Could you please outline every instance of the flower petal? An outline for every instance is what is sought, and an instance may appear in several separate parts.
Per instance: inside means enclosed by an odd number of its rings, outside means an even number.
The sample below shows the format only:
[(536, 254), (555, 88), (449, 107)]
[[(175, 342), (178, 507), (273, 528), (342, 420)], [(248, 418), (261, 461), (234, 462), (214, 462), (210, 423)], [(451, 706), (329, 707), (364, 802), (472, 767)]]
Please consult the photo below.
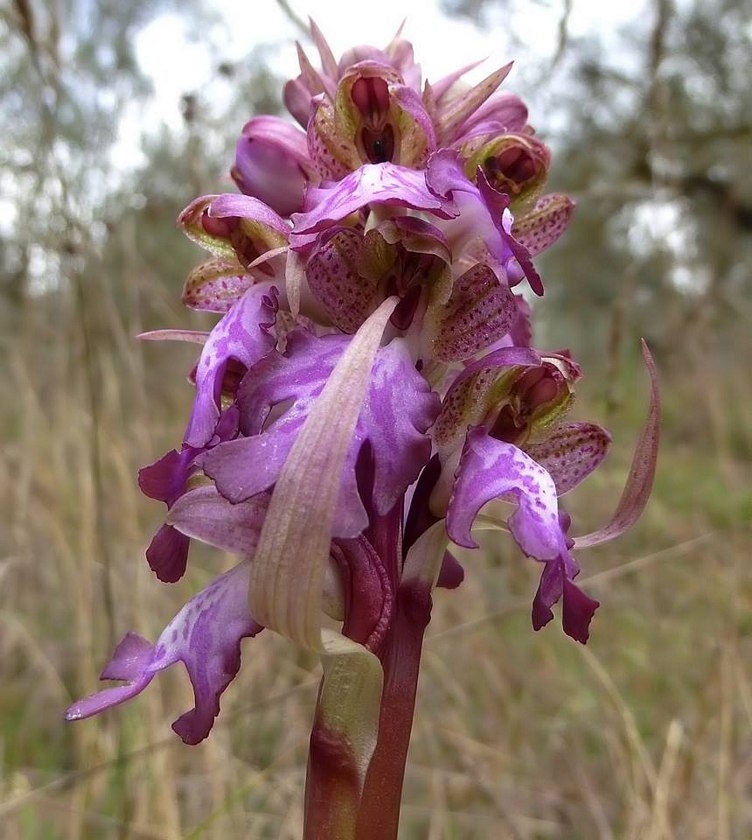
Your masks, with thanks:
[(269, 328), (273, 325), (277, 308), (276, 288), (268, 283), (260, 283), (251, 287), (218, 323), (211, 332), (202, 352), (196, 371), (196, 397), (184, 440), (189, 446), (200, 447), (206, 445), (214, 433), (219, 417), (219, 395), (224, 371), (229, 360), (233, 359), (248, 367), (268, 353), (274, 347), (275, 339)]
[(517, 508), (508, 521), (508, 527), (519, 546), (526, 554), (539, 560), (551, 560), (559, 554), (562, 539), (555, 485), (545, 469), (515, 446), (489, 437), (483, 428), (476, 427), (469, 430), (457, 473), (447, 515), (447, 530), (451, 539), (459, 545), (472, 548), (478, 547), (471, 534), (473, 521), (482, 507), (491, 500), (500, 499), (516, 502)]
[(481, 423), (491, 406), (498, 398), (496, 384), (504, 375), (504, 368), (536, 366), (541, 364), (541, 357), (531, 348), (507, 346), (493, 351), (467, 365), (453, 381), (444, 398), (441, 411), (432, 431), (435, 442), (442, 452), (458, 447), (467, 427)]
[[(239, 392), (243, 429), (250, 436), (218, 446), (206, 457), (202, 465), (221, 493), (232, 502), (239, 502), (267, 489), (275, 483), (292, 448), (337, 362), (347, 351), (350, 339), (339, 336), (316, 337), (302, 331), (290, 334), (287, 355), (271, 354), (251, 370)], [(386, 514), (415, 479), (430, 455), (431, 444), (426, 432), (438, 413), (439, 401), (424, 378), (415, 369), (404, 341), (395, 339), (377, 352), (367, 391), (347, 453), (341, 479), (340, 500), (333, 517), (333, 536), (355, 538), (369, 523), (357, 489), (356, 466), (361, 447), (368, 441), (374, 456), (372, 502), (378, 514)], [(275, 407), (288, 405), (285, 412), (265, 429), (264, 424)]]
[(465, 573), (464, 568), (451, 552), (445, 551), (436, 584), (438, 588), (454, 589), (458, 588), (464, 580)]
[(540, 583), (533, 602), (532, 619), (534, 629), (539, 630), (553, 619), (552, 607), (563, 595), (562, 616), (562, 624), (565, 634), (585, 645), (589, 637), (589, 626), (594, 614), (599, 606), (599, 602), (589, 597), (573, 583), (567, 574), (564, 562), (547, 562), (542, 573)]
[(337, 327), (347, 333), (353, 334), (371, 312), (376, 308), (378, 285), (374, 278), (366, 279), (357, 270), (364, 239), (360, 231), (345, 228), (328, 237), (321, 237), (306, 266), (306, 275), (309, 287)]
[(225, 313), (247, 290), (255, 281), (252, 275), (247, 272), (236, 259), (217, 257), (198, 266), (190, 272), (185, 282), (182, 295), (182, 301), (188, 307), (195, 310)]
[(145, 555), (150, 568), (161, 582), (168, 583), (173, 583), (181, 579), (186, 571), (190, 542), (187, 537), (168, 524), (163, 524), (156, 532), (146, 550)]
[(442, 104), (437, 122), (437, 134), (442, 144), (454, 137), (457, 128), (463, 124), (494, 92), (508, 75), (512, 67), (511, 62), (492, 73), (468, 91), (464, 91), (451, 99), (448, 103)]
[(442, 361), (463, 360), (479, 352), (508, 333), (517, 315), (517, 308), (514, 295), (505, 281), (499, 279), (488, 265), (476, 264), (455, 281), (449, 301), (440, 312), (443, 317), (438, 327), (434, 347), (435, 356)]
[[(232, 260), (239, 259), (244, 265), (264, 251), (286, 245), (289, 227), (278, 214), (258, 199), (249, 196), (233, 194), (203, 196), (196, 199), (183, 210), (178, 218), (178, 223), (189, 238), (218, 257)], [(232, 225), (233, 220), (239, 224)]]
[(66, 713), (67, 721), (83, 719), (119, 704), (140, 693), (157, 673), (180, 661), (186, 666), (194, 691), (195, 707), (174, 721), (173, 728), (186, 744), (197, 744), (207, 736), (220, 709), (219, 697), (235, 676), (240, 664), (240, 642), (242, 638), (256, 636), (263, 628), (250, 615), (247, 603), (247, 590), (251, 564), (245, 561), (214, 581), (185, 605), (165, 629), (154, 646), (134, 634), (128, 634), (117, 647), (111, 661), (102, 674), (103, 679), (127, 679), (127, 685), (105, 689), (70, 706)]
[(254, 118), (245, 125), (236, 147), (235, 163), (231, 172), (233, 179), (244, 194), (258, 198), (282, 216), (287, 216), (303, 207), (304, 188), (313, 174), (313, 165), (308, 156), (306, 137), (304, 132), (279, 117), (262, 115)]
[(522, 100), (516, 95), (506, 92), (497, 92), (478, 108), (458, 129), (456, 138), (453, 142), (456, 147), (478, 138), (489, 139), (498, 135), (510, 132), (524, 132), (527, 126), (528, 109)]
[(331, 188), (309, 188), (306, 195), (307, 212), (292, 215), (294, 227), (291, 242), (295, 243), (296, 235), (317, 232), (345, 218), (369, 204), (383, 204), (429, 211), (442, 218), (450, 218), (456, 214), (450, 202), (434, 194), (427, 186), (424, 172), (410, 169), (389, 163), (365, 165), (350, 173)]
[(177, 501), (168, 514), (167, 522), (184, 536), (194, 538), (227, 552), (243, 556), (253, 556), (268, 505), (268, 496), (262, 495), (234, 505), (227, 501), (212, 485), (197, 488), (187, 493)]
[(566, 194), (550, 194), (538, 199), (533, 209), (516, 218), (512, 230), (513, 235), (522, 246), (526, 248), (531, 257), (537, 255), (557, 241), (568, 227), (575, 209), (575, 202)]
[(276, 484), (257, 550), (250, 594), (252, 608), (261, 621), (306, 648), (321, 651), (323, 646), (321, 628), (321, 591), (324, 565), (329, 555), (333, 521), (339, 498), (342, 472), (371, 376), (372, 368), (384, 330), (398, 301), (393, 297), (386, 300), (358, 331), (337, 363), (298, 436)]
[(600, 426), (588, 423), (573, 423), (557, 427), (547, 434), (544, 440), (537, 443), (530, 443), (525, 446), (527, 453), (549, 473), (556, 484), (557, 493), (560, 497), (576, 486), (595, 470), (606, 455), (612, 439), (610, 434)]

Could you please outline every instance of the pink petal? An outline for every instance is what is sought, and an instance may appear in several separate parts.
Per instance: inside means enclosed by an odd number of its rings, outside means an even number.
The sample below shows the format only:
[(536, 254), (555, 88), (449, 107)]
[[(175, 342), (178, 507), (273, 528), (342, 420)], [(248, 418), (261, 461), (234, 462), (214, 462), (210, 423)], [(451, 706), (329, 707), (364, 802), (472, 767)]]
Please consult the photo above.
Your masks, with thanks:
[(517, 309), (514, 296), (505, 281), (499, 279), (488, 265), (476, 264), (455, 281), (450, 299), (442, 313), (442, 317), (434, 347), (435, 356), (442, 361), (455, 361), (465, 359), (481, 351), (508, 333), (517, 314)]
[(472, 88), (452, 98), (447, 104), (442, 105), (437, 122), (437, 131), (440, 141), (444, 143), (453, 137), (456, 130), (497, 89), (509, 73), (512, 67), (511, 62), (491, 74)]
[(267, 495), (257, 496), (242, 503), (234, 505), (221, 496), (215, 486), (203, 486), (190, 491), (181, 497), (170, 510), (167, 519), (168, 523), (187, 537), (194, 538), (227, 552), (243, 556), (250, 556), (254, 553), (268, 504)]
[(450, 203), (433, 193), (426, 184), (425, 174), (421, 171), (409, 169), (389, 163), (365, 164), (341, 180), (332, 188), (309, 188), (306, 197), (306, 205), (310, 209), (302, 213), (293, 215), (293, 243), (295, 235), (316, 232), (344, 219), (349, 215), (371, 204), (385, 204), (429, 211), (443, 218), (449, 218), (455, 214)]
[(563, 538), (558, 516), (558, 506), (554, 482), (544, 469), (514, 445), (491, 438), (481, 426), (469, 429), (457, 473), (447, 515), (447, 531), (451, 539), (459, 545), (471, 548), (478, 547), (470, 532), (477, 514), (486, 503), (495, 499), (513, 501), (518, 506), (508, 520), (509, 529), (519, 546), (526, 554), (539, 560), (551, 560), (559, 554)]
[(248, 368), (274, 348), (275, 339), (269, 328), (273, 325), (277, 308), (276, 288), (267, 283), (260, 283), (251, 287), (212, 330), (203, 350), (196, 371), (196, 397), (185, 435), (185, 443), (194, 447), (204, 447), (213, 436), (219, 417), (219, 399), (223, 373), (231, 358)]
[(555, 428), (540, 442), (526, 445), (525, 449), (529, 455), (546, 469), (556, 484), (557, 494), (561, 496), (576, 486), (598, 467), (607, 453), (612, 439), (610, 434), (598, 425), (587, 423), (573, 423)]
[(564, 194), (550, 194), (538, 199), (533, 209), (516, 219), (511, 231), (519, 243), (526, 248), (530, 256), (535, 256), (553, 244), (567, 229), (574, 213), (575, 203), (570, 197)]
[(165, 629), (154, 646), (134, 634), (128, 634), (117, 647), (111, 661), (102, 673), (102, 679), (115, 678), (129, 680), (127, 685), (105, 689), (70, 706), (66, 713), (67, 721), (84, 719), (128, 700), (141, 692), (157, 673), (181, 660), (185, 665), (194, 689), (195, 707), (178, 718), (172, 727), (186, 744), (197, 744), (207, 736), (220, 709), (219, 698), (236, 674), (240, 664), (240, 642), (242, 638), (255, 636), (263, 629), (250, 615), (247, 602), (250, 563), (245, 561), (214, 581), (185, 605)]

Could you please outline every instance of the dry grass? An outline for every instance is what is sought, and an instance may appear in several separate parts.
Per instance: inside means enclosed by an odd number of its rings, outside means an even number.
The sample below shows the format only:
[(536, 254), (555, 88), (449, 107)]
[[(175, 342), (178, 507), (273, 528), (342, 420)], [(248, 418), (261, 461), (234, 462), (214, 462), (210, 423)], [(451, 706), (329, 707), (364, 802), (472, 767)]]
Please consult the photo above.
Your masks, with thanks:
[[(602, 601), (590, 646), (583, 648), (563, 637), (557, 625), (535, 635), (528, 624), (536, 571), (506, 544), (488, 542), (485, 553), (466, 556), (467, 581), (456, 593), (439, 592), (427, 643), (401, 829), (403, 838), (728, 838), (752, 837), (752, 628), (751, 513), (752, 405), (748, 347), (723, 366), (713, 348), (663, 380), (668, 409), (665, 442), (655, 498), (639, 528), (620, 542), (582, 556), (587, 588)], [(66, 726), (61, 714), (72, 698), (91, 691), (115, 637), (132, 628), (153, 639), (186, 596), (231, 560), (197, 551), (187, 580), (168, 588), (154, 581), (141, 554), (162, 510), (137, 494), (135, 471), (177, 441), (191, 394), (181, 380), (192, 351), (176, 347), (138, 348), (128, 342), (134, 325), (105, 294), (85, 303), (75, 297), (31, 305), (6, 340), (7, 371), (2, 380), (1, 455), (0, 602), (0, 821), (2, 838), (298, 838), (308, 730), (318, 678), (318, 664), (270, 633), (246, 644), (242, 672), (225, 695), (222, 715), (210, 739), (196, 748), (183, 747), (168, 725), (190, 703), (187, 681), (180, 672), (164, 674), (137, 700), (98, 719)], [(608, 465), (573, 500), (582, 528), (605, 517), (614, 504), (642, 409), (644, 382), (627, 370), (624, 409), (613, 424), (618, 443)], [(185, 317), (166, 311), (173, 324)]]

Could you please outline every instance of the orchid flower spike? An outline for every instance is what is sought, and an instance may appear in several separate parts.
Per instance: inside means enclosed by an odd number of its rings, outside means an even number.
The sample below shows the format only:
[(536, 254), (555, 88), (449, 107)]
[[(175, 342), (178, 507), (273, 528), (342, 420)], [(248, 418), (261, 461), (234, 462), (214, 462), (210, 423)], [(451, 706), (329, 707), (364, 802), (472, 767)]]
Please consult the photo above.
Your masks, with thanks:
[(569, 419), (581, 368), (566, 351), (546, 352), (533, 347), (532, 298), (545, 292), (533, 258), (554, 244), (573, 218), (574, 202), (564, 194), (544, 194), (552, 153), (530, 128), (526, 104), (501, 87), (512, 65), (496, 69), (473, 87), (462, 83), (467, 67), (424, 85), (409, 42), (399, 34), (384, 48), (354, 47), (337, 60), (317, 26), (311, 25), (320, 67), (299, 49), (300, 74), (285, 86), (285, 102), (300, 127), (274, 116), (254, 116), (241, 130), (231, 174), (240, 192), (198, 197), (179, 216), (179, 227), (210, 256), (189, 274), (182, 294), (186, 306), (216, 315), (209, 331), (163, 330), (143, 338), (184, 340), (200, 345), (192, 372), (193, 406), (174, 448), (139, 471), (143, 494), (167, 505), (166, 519), (148, 544), (147, 561), (159, 580), (173, 583), (186, 573), (191, 541), (197, 540), (237, 556), (236, 564), (188, 601), (153, 643), (129, 632), (100, 676), (120, 682), (70, 706), (68, 719), (86, 718), (137, 696), (163, 669), (182, 661), (194, 688), (195, 705), (172, 725), (187, 744), (206, 738), (220, 710), (220, 699), (240, 668), (241, 642), (268, 628), (321, 655), (324, 674), (315, 725), (321, 743), (335, 744), (357, 800), (367, 788), (369, 765), (381, 766), (379, 716), (388, 714), (393, 672), (407, 661), (394, 655), (412, 615), (429, 615), (433, 586), (457, 587), (465, 575), (451, 547), (477, 547), (475, 535), (483, 527), (507, 531), (523, 553), (542, 565), (540, 584), (531, 604), (534, 629), (549, 623), (560, 600), (564, 633), (585, 644), (598, 603), (577, 587), (574, 551), (616, 537), (636, 522), (648, 499), (656, 464), (660, 407), (655, 364), (643, 348), (652, 386), (648, 414), (625, 489), (611, 523), (578, 539), (560, 499), (601, 465), (612, 439), (598, 424)]

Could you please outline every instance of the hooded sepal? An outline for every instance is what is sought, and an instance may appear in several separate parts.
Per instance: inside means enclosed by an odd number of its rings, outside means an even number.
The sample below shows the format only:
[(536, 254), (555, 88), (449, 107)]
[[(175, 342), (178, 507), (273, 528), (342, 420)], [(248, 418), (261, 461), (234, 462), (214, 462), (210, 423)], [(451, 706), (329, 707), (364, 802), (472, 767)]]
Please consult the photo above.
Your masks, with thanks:
[[(289, 226), (277, 213), (261, 201), (251, 196), (232, 194), (204, 196), (194, 200), (179, 216), (178, 223), (189, 238), (218, 257), (237, 261), (246, 268), (267, 252), (276, 250), (287, 245)], [(265, 273), (272, 274), (271, 268), (265, 268)]]
[(334, 99), (323, 97), (317, 103), (308, 129), (309, 153), (322, 178), (337, 179), (365, 164), (389, 162), (415, 168), (421, 168), (436, 145), (433, 125), (418, 93), (405, 85), (399, 72), (388, 64), (372, 59), (359, 62), (347, 70), (339, 81)]
[(182, 301), (188, 307), (195, 310), (222, 313), (227, 312), (231, 307), (256, 280), (235, 258), (217, 257), (199, 265), (190, 272), (185, 282), (182, 295)]
[(230, 174), (243, 194), (255, 197), (266, 204), (282, 217), (287, 216), (302, 209), (305, 187), (312, 180), (317, 180), (314, 166), (308, 155), (306, 134), (279, 117), (263, 115), (252, 119), (244, 127), (237, 144), (235, 162)]
[(549, 194), (538, 199), (533, 208), (526, 209), (523, 214), (516, 217), (512, 229), (512, 233), (520, 244), (526, 249), (530, 256), (535, 256), (555, 243), (568, 227), (574, 212), (575, 206), (575, 201), (565, 194)]
[(547, 146), (532, 135), (516, 134), (501, 135), (481, 144), (471, 141), (460, 147), (460, 154), (466, 159), (465, 172), (470, 179), (474, 178), (478, 169), (482, 170), (490, 185), (499, 192), (508, 195), (511, 201), (510, 208), (515, 216), (534, 201), (542, 190), (547, 178), (550, 164), (550, 152)]

